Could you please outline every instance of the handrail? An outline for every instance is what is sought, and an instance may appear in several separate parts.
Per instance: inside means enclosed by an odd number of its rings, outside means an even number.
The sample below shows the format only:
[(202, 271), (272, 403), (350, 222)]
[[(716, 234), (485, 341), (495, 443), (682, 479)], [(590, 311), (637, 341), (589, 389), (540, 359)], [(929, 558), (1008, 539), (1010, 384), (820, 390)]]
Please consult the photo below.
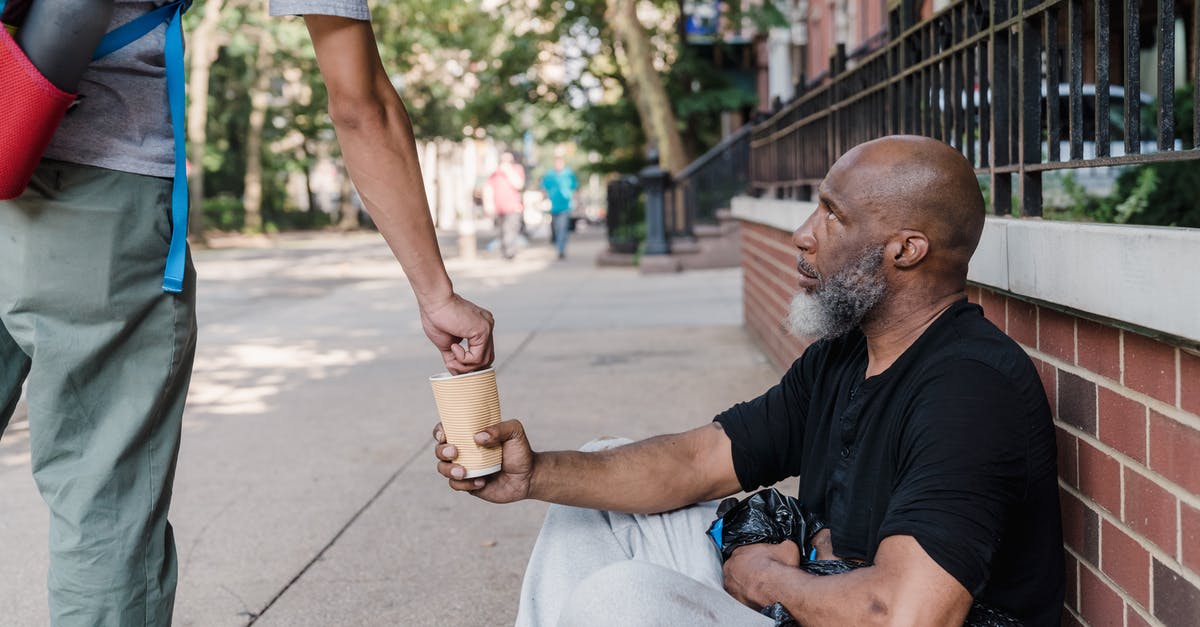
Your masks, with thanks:
[(676, 180), (686, 179), (713, 160), (730, 149), (735, 143), (753, 132), (754, 124), (748, 123), (736, 130), (702, 155), (694, 160), (679, 172), (671, 177)]

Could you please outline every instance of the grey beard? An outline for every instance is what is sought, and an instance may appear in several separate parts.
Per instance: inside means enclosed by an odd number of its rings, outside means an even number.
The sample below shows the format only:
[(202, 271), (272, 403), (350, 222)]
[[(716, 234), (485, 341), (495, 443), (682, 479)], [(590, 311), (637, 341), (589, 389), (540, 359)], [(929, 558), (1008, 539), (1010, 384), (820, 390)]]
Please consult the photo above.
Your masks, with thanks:
[(866, 249), (859, 258), (826, 279), (820, 276), (821, 286), (812, 294), (800, 290), (792, 299), (786, 322), (788, 330), (797, 337), (819, 339), (838, 337), (859, 326), (869, 313), (885, 296), (888, 287), (880, 268), (885, 254), (882, 245)]

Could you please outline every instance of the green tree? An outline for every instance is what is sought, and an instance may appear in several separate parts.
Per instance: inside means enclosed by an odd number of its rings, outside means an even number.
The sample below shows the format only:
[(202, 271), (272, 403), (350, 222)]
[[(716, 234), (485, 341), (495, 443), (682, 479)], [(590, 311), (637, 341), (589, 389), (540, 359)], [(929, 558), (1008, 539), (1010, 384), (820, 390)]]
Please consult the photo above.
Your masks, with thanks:
[[(568, 88), (572, 101), (589, 100), (589, 104), (580, 108), (573, 129), (583, 147), (602, 156), (594, 168), (603, 171), (633, 172), (645, 165), (644, 149), (647, 143), (663, 144), (656, 134), (657, 125), (646, 121), (653, 116), (641, 99), (635, 98), (639, 87), (629, 78), (627, 64), (621, 63), (621, 38), (614, 32), (607, 16), (612, 5), (606, 0), (542, 0), (542, 16), (558, 24), (560, 37), (585, 39), (596, 42), (583, 61), (583, 72)], [(664, 87), (684, 156), (690, 158), (703, 152), (720, 140), (720, 116), (722, 112), (740, 110), (753, 106), (756, 101), (755, 94), (736, 85), (707, 58), (702, 57), (681, 38), (683, 16), (678, 3), (670, 0), (641, 0), (649, 5), (659, 7), (666, 18), (646, 31), (651, 40), (659, 42), (652, 51), (658, 76)], [(738, 21), (744, 15), (761, 28), (778, 24), (782, 18), (770, 3), (743, 12), (738, 1), (731, 4), (731, 21)], [(729, 57), (734, 56), (726, 43), (718, 42), (714, 46)]]
[[(720, 111), (749, 106), (754, 96), (736, 88), (707, 62), (683, 47), (678, 35), (679, 5), (673, 0), (636, 0), (643, 8), (658, 8), (655, 23), (629, 19), (635, 0), (411, 0), (404, 3), (373, 3), (373, 18), (382, 60), (409, 108), (418, 140), (459, 140), (482, 129), (498, 141), (515, 144), (528, 132), (538, 144), (575, 140), (587, 151), (601, 156), (593, 171), (634, 171), (643, 165), (647, 140), (664, 148), (664, 164), (677, 168), (718, 140)], [(189, 122), (193, 191), (194, 235), (202, 236), (205, 215), (215, 228), (256, 232), (281, 226), (325, 223), (324, 215), (299, 215), (285, 206), (288, 176), (308, 179), (318, 159), (340, 157), (327, 112), (326, 94), (302, 20), (266, 17), (264, 0), (211, 0), (188, 17), (191, 76)], [(343, 224), (353, 223), (347, 185), (342, 188)], [(615, 28), (610, 17), (626, 20)]]

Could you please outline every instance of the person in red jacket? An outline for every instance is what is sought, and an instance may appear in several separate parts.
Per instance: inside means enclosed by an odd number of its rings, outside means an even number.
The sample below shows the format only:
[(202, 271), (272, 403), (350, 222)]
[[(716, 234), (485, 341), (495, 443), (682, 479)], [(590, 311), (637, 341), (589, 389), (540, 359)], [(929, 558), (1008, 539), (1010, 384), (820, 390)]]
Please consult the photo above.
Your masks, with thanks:
[(501, 251), (505, 259), (511, 259), (515, 256), (517, 239), (521, 230), (524, 208), (521, 195), (525, 185), (525, 173), (523, 167), (516, 162), (512, 153), (507, 151), (501, 154), (499, 166), (486, 181), (485, 202), (493, 208), (497, 216), (501, 233)]

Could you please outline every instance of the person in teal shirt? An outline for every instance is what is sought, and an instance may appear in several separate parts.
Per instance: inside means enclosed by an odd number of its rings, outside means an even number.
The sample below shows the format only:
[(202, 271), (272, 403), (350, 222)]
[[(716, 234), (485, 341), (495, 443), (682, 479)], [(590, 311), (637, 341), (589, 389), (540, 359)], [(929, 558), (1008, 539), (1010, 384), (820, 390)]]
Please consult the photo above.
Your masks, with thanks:
[(570, 214), (574, 193), (578, 186), (577, 178), (573, 171), (565, 165), (565, 159), (561, 156), (556, 156), (554, 160), (554, 168), (545, 174), (541, 180), (541, 184), (551, 203), (551, 222), (554, 239), (560, 261), (564, 259), (570, 223)]

